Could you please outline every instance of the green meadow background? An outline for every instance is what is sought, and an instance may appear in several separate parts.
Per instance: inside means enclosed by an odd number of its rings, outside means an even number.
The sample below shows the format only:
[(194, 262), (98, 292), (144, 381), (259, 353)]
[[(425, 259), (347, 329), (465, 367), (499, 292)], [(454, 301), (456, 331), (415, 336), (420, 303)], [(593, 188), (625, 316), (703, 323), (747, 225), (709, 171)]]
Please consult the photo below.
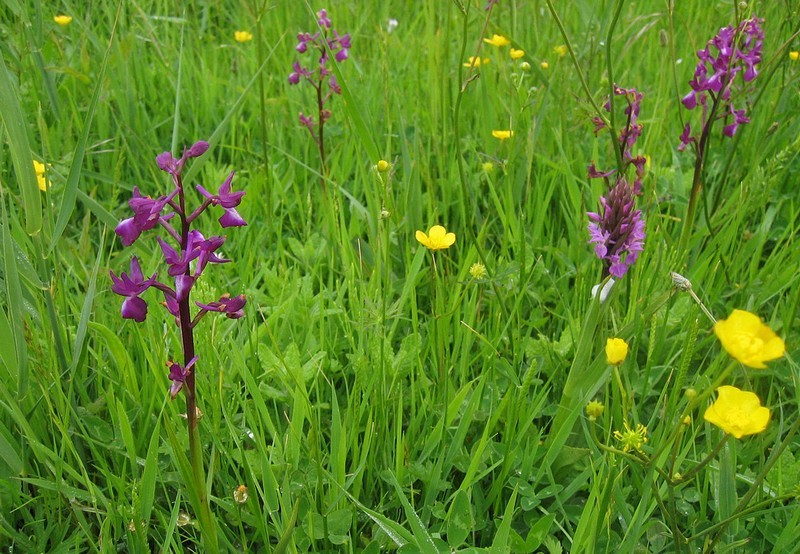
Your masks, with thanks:
[[(484, 0), (378, 2), (331, 0), (325, 5), (283, 0), (31, 2), (3, 0), (0, 21), (2, 136), (0, 151), (0, 239), (0, 545), (6, 552), (213, 552), (187, 491), (185, 400), (169, 401), (166, 361), (181, 359), (179, 336), (156, 291), (145, 292), (150, 314), (143, 324), (123, 319), (107, 271), (125, 272), (134, 253), (147, 273), (167, 274), (154, 229), (125, 249), (112, 230), (126, 216), (133, 186), (154, 197), (170, 192), (170, 178), (155, 165), (155, 155), (208, 139), (210, 152), (186, 166), (185, 181), (214, 191), (232, 169), (234, 190), (247, 191), (239, 210), (249, 226), (221, 231), (210, 211), (197, 222), (204, 235), (225, 233), (224, 254), (233, 262), (207, 268), (192, 298), (212, 301), (225, 292), (247, 294), (246, 316), (238, 321), (208, 315), (196, 329), (200, 433), (219, 550), (263, 552), (795, 552), (798, 548), (798, 367), (793, 358), (798, 339), (800, 195), (800, 65), (788, 53), (800, 49), (798, 1), (575, 1), (555, 3), (566, 39), (543, 0), (501, 0), (487, 13)], [(605, 192), (602, 180), (587, 180), (587, 166), (615, 167), (610, 133), (593, 134), (592, 108), (577, 67), (595, 104), (602, 105), (613, 83), (642, 91), (642, 135), (634, 151), (648, 156), (640, 207), (648, 224), (645, 250), (603, 305), (592, 301), (591, 288), (601, 281), (602, 266), (588, 243), (587, 216)], [(736, 366), (727, 383), (756, 392), (773, 415), (765, 433), (732, 440), (686, 483), (670, 487), (655, 469), (671, 454), (685, 473), (713, 451), (723, 433), (702, 420), (704, 401), (672, 450), (688, 387), (703, 392), (730, 363), (707, 318), (687, 293), (673, 289), (670, 271), (682, 273), (715, 318), (740, 308), (756, 313), (787, 342), (787, 355), (762, 371)], [(709, 147), (701, 208), (684, 251), (679, 245), (696, 158), (677, 149), (683, 124), (700, 118), (679, 104), (696, 67), (696, 53), (720, 28), (752, 15), (765, 18), (761, 73), (736, 100), (753, 120), (728, 140), (717, 126)], [(326, 132), (327, 168), (297, 116), (317, 111), (312, 88), (287, 82), (293, 64), (297, 32), (314, 31), (319, 8), (326, 8), (335, 29), (353, 36), (349, 59), (337, 67), (345, 94), (332, 99)], [(602, 449), (625, 422), (645, 424), (652, 464)], [(455, 245), (432, 256), (413, 236), (437, 223), (457, 234)], [(631, 351), (615, 376), (602, 350), (608, 337), (625, 338)], [(480, 39), (501, 33), (526, 54), (519, 60)], [(40, 194), (32, 170), (32, 159), (47, 163), (50, 189)], [(592, 423), (582, 409), (593, 398), (605, 404), (604, 414)], [(478, 52), (491, 61), (474, 72), (461, 64)], [(514, 137), (500, 142), (490, 132), (512, 129)], [(236, 30), (250, 30), (252, 41), (235, 42)], [(469, 268), (479, 261), (487, 274), (476, 279)], [(392, 165), (384, 175), (373, 168), (380, 158)], [(52, 21), (61, 13), (74, 17), (66, 27)], [(570, 42), (576, 59), (554, 50)], [(243, 484), (249, 498), (233, 497)]]

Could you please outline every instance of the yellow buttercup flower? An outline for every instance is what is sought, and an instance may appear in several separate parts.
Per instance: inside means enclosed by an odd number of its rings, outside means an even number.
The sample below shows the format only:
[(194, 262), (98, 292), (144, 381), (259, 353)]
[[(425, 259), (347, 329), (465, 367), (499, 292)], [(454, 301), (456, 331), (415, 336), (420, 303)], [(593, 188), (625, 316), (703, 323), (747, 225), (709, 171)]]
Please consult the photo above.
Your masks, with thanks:
[(245, 31), (235, 31), (234, 36), (236, 42), (242, 43), (250, 41), (253, 37), (252, 33)]
[(498, 47), (506, 46), (506, 45), (510, 44), (510, 40), (501, 35), (495, 34), (490, 38), (484, 38), (483, 41), (488, 44)]
[(45, 178), (46, 165), (33, 159), (33, 164), (37, 179), (37, 183), (40, 190), (44, 192), (49, 188), (50, 184), (49, 180)]
[(560, 57), (564, 57), (568, 53), (568, 49), (566, 45), (561, 45), (554, 47), (553, 51)]
[(470, 56), (467, 62), (462, 65), (469, 68), (474, 67), (480, 67), (481, 65), (485, 65), (490, 62), (490, 58), (482, 58), (478, 57)]
[(524, 50), (520, 50), (512, 48), (510, 50), (510, 57), (515, 60), (522, 58), (525, 54)]
[(800, 59), (800, 52), (796, 51), (790, 51), (789, 54), (789, 59), (793, 61), (798, 61), (796, 60)]
[(607, 361), (610, 365), (618, 366), (623, 363), (627, 356), (629, 347), (625, 340), (618, 338), (608, 338), (606, 343), (605, 350)]
[(57, 15), (53, 17), (54, 22), (61, 26), (65, 26), (70, 24), (73, 20), (72, 16), (66, 15), (60, 14), (62, 15)]
[(494, 163), (490, 161), (489, 161), (482, 163), (482, 165), (481, 166), (484, 172), (489, 173), (494, 169)]
[(500, 140), (506, 140), (514, 136), (514, 130), (492, 130), (492, 136)]
[(385, 173), (390, 167), (389, 161), (388, 163), (387, 161), (382, 159), (377, 162), (376, 167), (377, 171), (381, 173)]
[(456, 235), (451, 232), (448, 233), (444, 227), (440, 225), (435, 225), (430, 228), (427, 234), (420, 230), (416, 231), (416, 240), (421, 244), (431, 250), (439, 250), (446, 249), (453, 245), (456, 239)]
[(755, 314), (742, 310), (734, 310), (726, 320), (719, 320), (714, 327), (714, 331), (725, 349), (731, 356), (745, 365), (752, 368), (766, 368), (765, 362), (782, 357), (785, 352), (785, 345), (783, 340), (779, 337)]
[(549, 67), (549, 63), (546, 61), (542, 61), (540, 64), (540, 68), (543, 70), (547, 70)]
[(704, 412), (704, 419), (721, 429), (726, 433), (731, 434), (738, 439), (744, 436), (760, 433), (765, 430), (770, 419), (770, 409), (761, 406), (758, 396), (752, 392), (744, 391), (732, 386), (722, 386), (717, 389), (718, 399)]

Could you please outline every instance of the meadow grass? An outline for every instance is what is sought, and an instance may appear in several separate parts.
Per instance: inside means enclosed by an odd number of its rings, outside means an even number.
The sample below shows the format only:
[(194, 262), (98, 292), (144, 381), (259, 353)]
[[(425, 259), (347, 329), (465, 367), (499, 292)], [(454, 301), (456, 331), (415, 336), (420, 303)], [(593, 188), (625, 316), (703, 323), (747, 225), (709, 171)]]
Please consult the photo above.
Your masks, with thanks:
[[(325, 6), (290, 2), (22, 2), (3, 0), (0, 90), (4, 142), (0, 152), (1, 241), (0, 378), (0, 545), (9, 552), (207, 551), (356, 552), (788, 552), (798, 550), (798, 379), (793, 346), (797, 341), (800, 132), (798, 91), (800, 7), (796, 2), (671, 2), (579, 1), (555, 4), (562, 30), (545, 2), (501, 0), (487, 12), (485, 0), (376, 3), (332, 0)], [(180, 356), (178, 329), (149, 290), (150, 316), (141, 324), (122, 319), (107, 271), (125, 271), (134, 253), (147, 273), (166, 271), (153, 235), (124, 249), (113, 231), (135, 187), (154, 197), (169, 192), (169, 179), (154, 163), (164, 149), (177, 154), (199, 139), (211, 142), (210, 153), (188, 164), (184, 181), (214, 190), (233, 169), (248, 226), (227, 234), (226, 263), (205, 274), (194, 293), (199, 300), (239, 291), (248, 296), (243, 320), (208, 317), (197, 327), (199, 425), (213, 522), (202, 524), (191, 472), (182, 397), (170, 401), (166, 361)], [(601, 180), (587, 180), (587, 165), (613, 169), (616, 163), (609, 130), (594, 134), (592, 120), (615, 84), (642, 91), (642, 133), (634, 153), (648, 156), (639, 206), (646, 220), (646, 249), (603, 304), (591, 296), (604, 271), (588, 242), (587, 215), (606, 192)], [(695, 54), (722, 27), (754, 15), (765, 19), (761, 74), (740, 94), (751, 120), (730, 140), (717, 128), (706, 155), (701, 208), (681, 243), (696, 157), (677, 150), (684, 123), (699, 116), (680, 105), (697, 62)], [(352, 34), (350, 56), (335, 69), (344, 92), (330, 101), (325, 164), (296, 114), (316, 110), (311, 88), (288, 85), (298, 32), (316, 30), (315, 10), (325, 7), (337, 30)], [(690, 278), (693, 292), (717, 320), (740, 308), (757, 314), (788, 344), (788, 355), (757, 371), (733, 361), (715, 338), (712, 323), (689, 293), (673, 286), (672, 271)], [(766, 431), (736, 440), (702, 418), (720, 383), (755, 392), (772, 413)], [(457, 234), (454, 246), (432, 253), (414, 239), (436, 223)], [(629, 354), (618, 368), (607, 364), (604, 345), (613, 336), (629, 343)], [(614, 432), (647, 427), (647, 442), (626, 452)], [(45, 162), (51, 188), (39, 194), (31, 160)], [(603, 414), (590, 419), (583, 409), (591, 399), (603, 403)], [(513, 41), (503, 48), (482, 42), (496, 32)], [(492, 60), (476, 69), (462, 66), (475, 55)], [(215, 218), (203, 216), (198, 226), (215, 235)], [(235, 42), (236, 30), (250, 30), (252, 41)], [(497, 140), (492, 130), (514, 130), (513, 138)], [(52, 20), (61, 12), (74, 18), (63, 27)], [(518, 61), (509, 57), (510, 46), (526, 52)]]

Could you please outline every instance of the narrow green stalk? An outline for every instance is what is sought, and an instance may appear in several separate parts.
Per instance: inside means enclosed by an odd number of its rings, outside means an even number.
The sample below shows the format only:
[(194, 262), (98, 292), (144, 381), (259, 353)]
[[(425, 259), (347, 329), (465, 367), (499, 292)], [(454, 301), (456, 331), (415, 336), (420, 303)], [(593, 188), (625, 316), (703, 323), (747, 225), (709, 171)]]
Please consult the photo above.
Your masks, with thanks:
[(588, 101), (592, 106), (596, 114), (609, 129), (612, 137), (616, 137), (617, 135), (615, 128), (612, 123), (595, 100), (589, 87), (586, 78), (579, 65), (575, 52), (564, 25), (553, 5), (551, 0), (545, 0), (548, 8), (556, 23), (568, 49), (570, 56), (584, 92)]
[(609, 121), (610, 137), (617, 166), (621, 170), (623, 166), (622, 148), (616, 132), (614, 103), (615, 93), (615, 85), (613, 69), (613, 63), (612, 42), (614, 31), (624, 4), (626, 0), (618, 0), (606, 38), (606, 57), (607, 71), (609, 83), (609, 103), (610, 107), (609, 114)]
[(720, 523), (719, 527), (711, 541), (706, 548), (705, 552), (713, 552), (713, 548), (721, 539), (728, 525), (741, 516), (750, 501), (753, 497), (761, 488), (761, 483), (774, 465), (779, 459), (782, 453), (788, 446), (800, 427), (800, 416), (795, 421), (778, 447), (772, 451), (771, 455), (754, 479), (749, 489), (740, 500), (729, 518)]

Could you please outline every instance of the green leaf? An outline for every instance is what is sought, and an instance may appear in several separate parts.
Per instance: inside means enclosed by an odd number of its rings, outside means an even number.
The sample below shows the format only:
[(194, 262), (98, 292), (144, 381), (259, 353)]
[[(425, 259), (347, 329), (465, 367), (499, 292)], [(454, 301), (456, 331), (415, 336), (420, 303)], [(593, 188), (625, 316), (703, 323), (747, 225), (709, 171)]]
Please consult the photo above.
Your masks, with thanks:
[(491, 554), (505, 554), (510, 552), (510, 536), (511, 524), (513, 517), (517, 495), (516, 487), (510, 498), (494, 539), (490, 551)]
[(153, 508), (156, 479), (158, 472), (158, 451), (160, 439), (160, 426), (157, 419), (156, 425), (152, 432), (141, 482), (139, 498), (139, 512), (141, 520), (145, 523), (149, 521), (151, 512)]
[(19, 279), (5, 204), (4, 196), (0, 200), (2, 215), (2, 225), (4, 231), (2, 239), (3, 265), (6, 289), (6, 296), (11, 324), (11, 329), (17, 366), (17, 377), (16, 390), (18, 399), (24, 397), (27, 392), (28, 375), (27, 344), (24, 335), (24, 328), (22, 300), (22, 291)]
[(73, 345), (73, 358), (70, 370), (74, 371), (78, 364), (85, 339), (89, 320), (95, 296), (97, 277), (104, 249), (105, 235), (103, 235), (98, 252), (97, 258), (91, 274), (86, 293)]
[(9, 377), (13, 377), (11, 373), (17, 367), (16, 348), (14, 340), (14, 335), (8, 318), (3, 310), (0, 310), (0, 360), (6, 368)]
[(108, 41), (108, 45), (96, 79), (96, 82), (83, 125), (81, 134), (76, 145), (72, 161), (65, 186), (63, 197), (57, 218), (50, 241), (48, 252), (53, 252), (66, 227), (73, 212), (78, 194), (83, 162), (94, 115), (96, 111), (105, 75), (121, 12), (123, 2), (119, 1), (117, 11)]
[(387, 470), (384, 474), (390, 483), (394, 487), (396, 494), (402, 505), (407, 519), (411, 528), (416, 545), (423, 554), (437, 554), (438, 550), (426, 528), (406, 496), (393, 473)]
[(446, 520), (447, 526), (447, 537), (449, 545), (454, 549), (464, 543), (467, 537), (474, 527), (475, 523), (469, 493), (464, 490), (459, 490), (454, 496), (449, 509)]
[(13, 436), (5, 426), (1, 420), (0, 423), (0, 457), (9, 467), (13, 473), (13, 474), (18, 475), (23, 472), (23, 462), (17, 449), (13, 443)]
[(0, 55), (0, 117), (5, 125), (6, 133), (8, 137), (10, 152), (15, 172), (16, 179), (20, 186), (25, 217), (25, 230), (30, 235), (34, 235), (40, 231), (42, 223), (41, 193), (38, 187), (25, 121), (17, 94), (15, 92), (11, 77), (2, 55)]

